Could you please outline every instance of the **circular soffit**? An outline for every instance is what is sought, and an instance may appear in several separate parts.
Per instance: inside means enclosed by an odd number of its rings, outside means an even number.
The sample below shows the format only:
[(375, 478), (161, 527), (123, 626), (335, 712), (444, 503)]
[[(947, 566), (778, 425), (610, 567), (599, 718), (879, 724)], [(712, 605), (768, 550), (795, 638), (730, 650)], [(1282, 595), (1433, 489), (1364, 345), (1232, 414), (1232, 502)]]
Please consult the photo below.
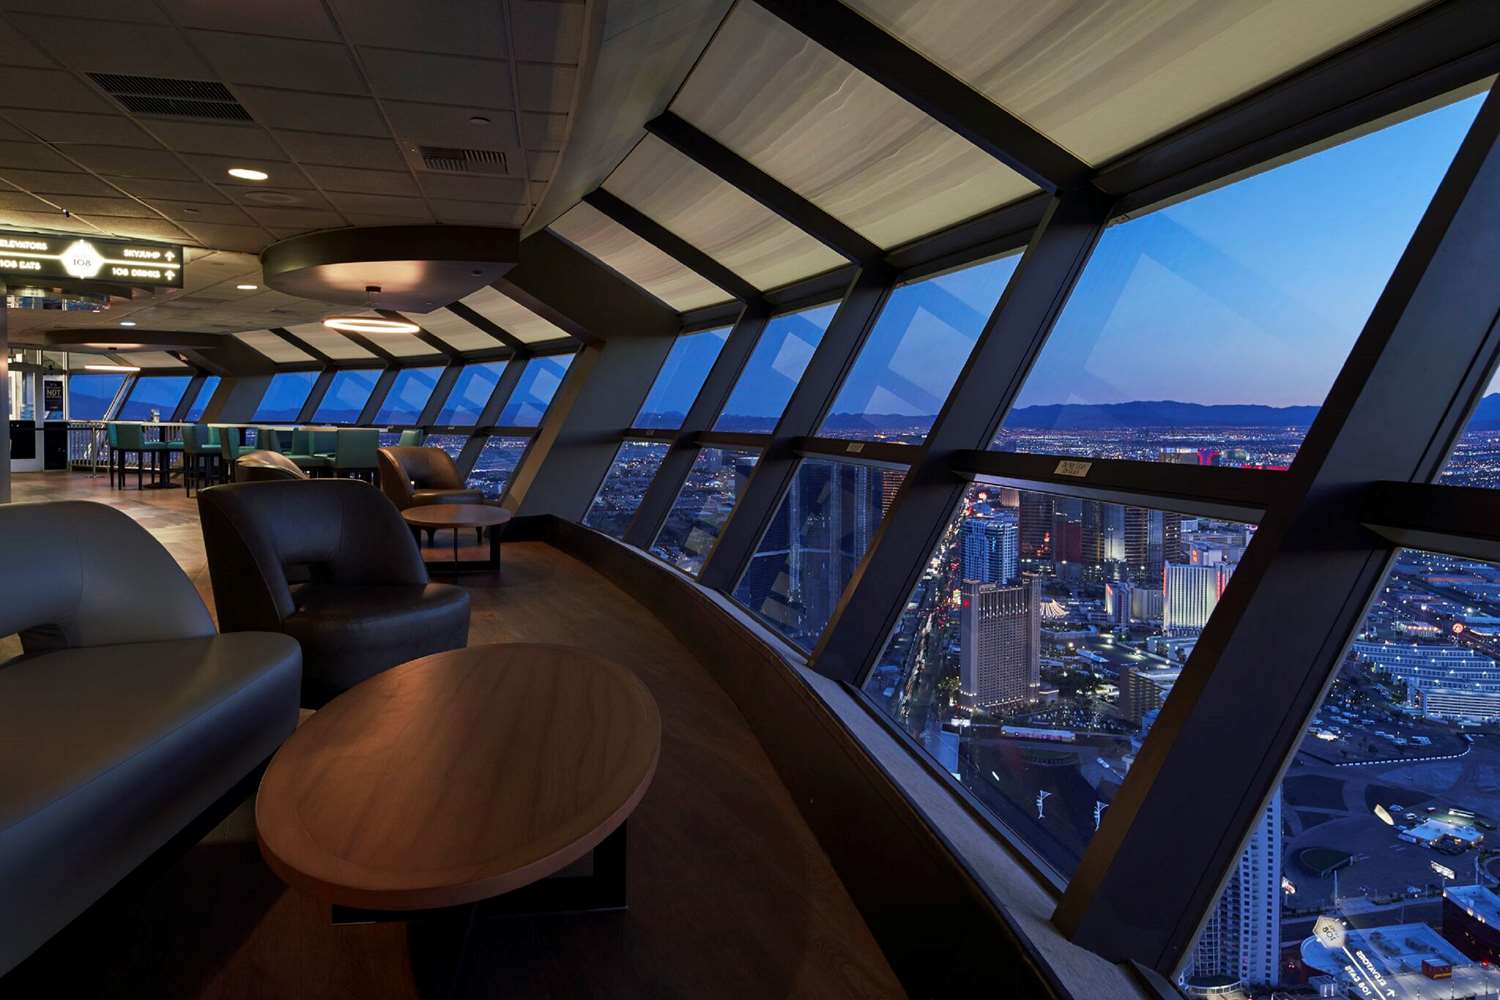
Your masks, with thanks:
[(517, 261), (519, 232), (512, 228), (418, 225), (327, 230), (290, 237), (266, 248), (259, 257), (266, 285), (278, 291), (315, 301), (420, 312), (453, 302), (502, 277)]

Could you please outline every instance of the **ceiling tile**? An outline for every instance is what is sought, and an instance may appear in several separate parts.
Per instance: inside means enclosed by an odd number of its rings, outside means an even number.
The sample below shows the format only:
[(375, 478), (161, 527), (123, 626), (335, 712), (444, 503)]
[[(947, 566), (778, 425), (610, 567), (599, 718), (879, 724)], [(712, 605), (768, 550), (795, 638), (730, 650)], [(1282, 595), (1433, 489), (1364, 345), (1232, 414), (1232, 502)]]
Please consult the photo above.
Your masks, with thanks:
[(513, 107), (508, 64), (503, 61), (368, 47), (361, 49), (362, 60), (377, 97), (390, 99), (461, 105), (468, 109), (508, 109)]
[(209, 67), (200, 59), (177, 30), (171, 27), (98, 20), (10, 13), (10, 22), (65, 66), (82, 71), (132, 74), (193, 79), (212, 79)]
[(73, 170), (57, 172), (16, 169), (0, 169), (0, 178), (27, 190), (40, 194), (62, 194), (109, 195), (117, 193), (109, 184), (89, 174)]
[(43, 144), (33, 141), (0, 142), (0, 168), (7, 167), (42, 170), (65, 170), (73, 166), (69, 161)]
[(237, 206), (225, 204), (195, 203), (154, 199), (149, 199), (148, 205), (177, 222), (192, 226), (219, 223), (233, 225), (252, 225), (254, 221)]
[(436, 222), (436, 218), (429, 213), (420, 217), (396, 216), (385, 214), (346, 212), (345, 216), (350, 226), (364, 226), (368, 227), (409, 225), (423, 223), (430, 224)]
[(4, 22), (0, 20), (0, 52), (4, 53), (5, 62), (11, 66), (52, 67), (55, 63), (39, 49), (26, 40), (21, 34)]
[(91, 219), (97, 215), (160, 220), (160, 215), (148, 206), (131, 198), (65, 195), (55, 195), (49, 199), (76, 215), (80, 215)]
[[(30, 133), (17, 126), (10, 124), (0, 117), (0, 141), (31, 141), (32, 137)], [(9, 110), (0, 113), (6, 115), (15, 115), (14, 110)]]
[(530, 180), (546, 182), (550, 180), (558, 159), (559, 153), (535, 150), (528, 150), (527, 159)]
[(516, 70), (521, 109), (525, 111), (565, 114), (570, 110), (576, 85), (577, 72), (574, 67), (543, 63), (517, 62)]
[(118, 113), (119, 108), (67, 72), (0, 66), (0, 106), (100, 113)]
[(254, 219), (278, 232), (285, 230), (288, 235), (310, 230), (343, 226), (344, 221), (337, 213), (312, 209), (280, 208), (264, 208), (245, 205), (246, 212)]
[(519, 226), (530, 212), (528, 206), (491, 203), (432, 199), (431, 204), (439, 222), (449, 224), (493, 225), (498, 226)]
[(518, 150), (512, 114), (491, 113), (491, 125), (478, 128), (468, 123), (473, 110), (465, 107), (385, 101), (383, 105), (398, 139), (418, 143), (505, 151), (512, 156)]
[(273, 139), (262, 129), (252, 125), (234, 126), (142, 116), (139, 122), (163, 144), (172, 150), (189, 153), (213, 153), (218, 155), (273, 160), (285, 159), (284, 155)]
[(252, 3), (226, 3), (221, 0), (158, 0), (176, 24), (187, 27), (337, 41), (340, 37), (326, 14), (321, 0), (256, 0)]
[(81, 144), (67, 147), (67, 154), (89, 169), (101, 174), (129, 177), (145, 177), (162, 179), (195, 180), (193, 172), (172, 154), (162, 150), (137, 149), (125, 147)]
[(223, 190), (235, 202), (245, 208), (259, 208), (331, 211), (333, 206), (314, 188), (293, 189), (269, 188), (230, 187)]
[(0, 187), (0, 222), (3, 222), (8, 212), (15, 211), (42, 213), (53, 211), (51, 206), (28, 194)]
[(544, 182), (536, 182), (532, 181), (529, 185), (532, 204), (540, 204), (546, 192), (548, 185)]
[(424, 201), (416, 197), (401, 197), (360, 193), (327, 192), (326, 197), (341, 212), (352, 212), (421, 219), (429, 218), (430, 214)]
[(189, 224), (189, 230), (208, 245), (216, 248), (248, 252), (258, 252), (272, 241), (271, 235), (259, 227), (244, 226), (201, 224)]
[(366, 95), (367, 89), (345, 44), (204, 31), (192, 31), (187, 34), (225, 82), (236, 84), (254, 84), (327, 93)]
[(317, 186), (325, 191), (333, 191), (417, 197), (421, 193), (408, 171), (371, 170), (315, 165), (302, 168)]
[(405, 170), (405, 162), (396, 144), (389, 138), (374, 138), (284, 130), (275, 130), (275, 137), (293, 159), (302, 164), (320, 164), (377, 169)]
[(586, 25), (587, 7), (583, 4), (556, 3), (549, 0), (510, 0), (511, 24), (514, 34), (514, 55), (519, 60), (575, 64), (579, 62)]
[(440, 3), (415, 4), (402, 0), (333, 0), (345, 37), (358, 44), (476, 56), (483, 58), (504, 58), (507, 50), (502, 21), (503, 6), (488, 0), (444, 0)]
[(423, 191), (430, 197), (458, 200), (501, 202), (512, 204), (525, 203), (528, 194), (526, 182), (519, 178), (445, 175), (433, 172), (421, 172), (419, 178)]
[[(100, 5), (94, 0), (5, 0), (4, 7), (10, 11), (27, 11), (55, 15), (74, 15), (86, 18), (100, 18)], [(108, 15), (118, 21), (134, 21), (164, 23), (165, 17), (151, 4), (133, 4), (129, 5), (115, 5), (109, 8)]]
[(147, 239), (181, 243), (186, 239), (186, 233), (168, 221), (159, 219), (118, 218), (94, 215), (84, 217), (113, 236), (129, 238)]
[[(284, 188), (295, 189), (305, 189), (312, 186), (295, 164), (279, 160), (267, 160), (206, 154), (185, 153), (180, 157), (208, 182), (228, 188), (244, 188), (250, 190), (260, 190)], [(266, 172), (270, 178), (265, 181), (252, 181), (230, 176), (227, 171), (238, 167), (257, 169)]]
[(66, 219), (56, 212), (40, 212), (6, 211), (0, 214), (0, 219), (5, 225), (23, 229), (52, 230), (66, 232), (97, 233), (96, 229), (79, 218)]
[(381, 137), (389, 134), (375, 102), (371, 99), (244, 86), (237, 86), (234, 91), (259, 122), (274, 127)]
[(526, 148), (553, 151), (561, 151), (568, 137), (568, 116), (563, 114), (522, 113), (521, 118), (522, 134)]
[(157, 149), (160, 145), (125, 116), (117, 114), (91, 114), (46, 110), (13, 109), (5, 112), (5, 117), (43, 139), (56, 143), (94, 143)]
[(550, 229), (660, 299), (675, 310), (684, 311), (728, 300), (731, 296), (652, 245), (644, 241), (586, 203), (580, 203), (553, 223)]
[(186, 181), (159, 179), (116, 177), (110, 179), (112, 183), (136, 196), (148, 199), (159, 198), (181, 201), (212, 203), (227, 203), (228, 199), (214, 188), (200, 181)]

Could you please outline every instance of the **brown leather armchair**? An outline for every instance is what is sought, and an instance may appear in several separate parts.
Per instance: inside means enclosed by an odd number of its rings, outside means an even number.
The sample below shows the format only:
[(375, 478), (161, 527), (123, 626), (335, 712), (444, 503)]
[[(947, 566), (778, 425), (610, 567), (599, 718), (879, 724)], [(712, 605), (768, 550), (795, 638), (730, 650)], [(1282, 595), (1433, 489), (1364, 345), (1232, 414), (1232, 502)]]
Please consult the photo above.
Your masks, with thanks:
[(303, 661), (302, 704), (314, 708), (372, 675), (415, 658), (467, 645), (470, 595), (460, 587), (432, 583), (408, 527), (388, 498), (354, 480), (324, 480), (240, 483), (213, 487), (197, 494), (220, 629), (229, 633), (249, 630), (282, 632), (300, 641)]
[(378, 450), (381, 489), (399, 509), (439, 503), (482, 503), (484, 499), (481, 490), (466, 488), (451, 457), (443, 449), (428, 447), (386, 447)]

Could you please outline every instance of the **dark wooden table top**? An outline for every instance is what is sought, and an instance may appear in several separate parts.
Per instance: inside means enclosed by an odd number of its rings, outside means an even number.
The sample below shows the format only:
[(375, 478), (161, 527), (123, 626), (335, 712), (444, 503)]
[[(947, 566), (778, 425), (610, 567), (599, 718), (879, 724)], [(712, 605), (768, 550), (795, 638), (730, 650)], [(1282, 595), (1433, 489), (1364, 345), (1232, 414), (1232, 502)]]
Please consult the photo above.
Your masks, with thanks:
[(416, 527), (433, 528), (491, 527), (507, 523), (513, 516), (511, 512), (501, 507), (477, 504), (444, 503), (424, 505), (402, 509), (401, 514), (408, 523)]
[(332, 701), (305, 721), (279, 750), (264, 775), (255, 805), (260, 850), (273, 870), (290, 885), (333, 904), (369, 909), (409, 910), (459, 905), (502, 894), (553, 874), (587, 854), (630, 815), (652, 780), (659, 756), (661, 724), (656, 702), (633, 672), (587, 650), (552, 644), (506, 643), (435, 654), (378, 674)]

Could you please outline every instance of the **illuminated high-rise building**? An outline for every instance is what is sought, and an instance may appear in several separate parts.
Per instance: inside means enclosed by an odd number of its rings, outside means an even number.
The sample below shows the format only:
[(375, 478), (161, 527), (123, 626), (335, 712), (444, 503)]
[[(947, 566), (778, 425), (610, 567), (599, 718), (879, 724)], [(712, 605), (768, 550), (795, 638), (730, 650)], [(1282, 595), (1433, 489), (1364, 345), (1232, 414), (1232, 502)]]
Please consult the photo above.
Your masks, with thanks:
[(1134, 579), (1145, 581), (1160, 580), (1164, 563), (1181, 561), (1181, 515), (1137, 507), (1125, 507), (1122, 514), (1123, 556), (1129, 572)]
[(1019, 554), (1019, 533), (1015, 511), (1000, 510), (987, 517), (971, 517), (964, 520), (960, 529), (961, 575), (963, 579), (987, 583), (1004, 584), (1014, 582), (1018, 576)]
[(1006, 586), (965, 580), (961, 588), (960, 637), (960, 692), (966, 703), (977, 708), (1023, 707), (1036, 703), (1040, 686), (1040, 584), (1036, 577), (1028, 577), (1018, 584)]
[(1021, 558), (1028, 559), (1045, 559), (1052, 555), (1051, 542), (1055, 510), (1055, 500), (1051, 495), (1030, 491), (1020, 491), (1018, 505)]
[(1226, 586), (1233, 567), (1227, 564), (1197, 565), (1182, 563), (1166, 563), (1163, 576), (1163, 628), (1170, 634), (1190, 634), (1201, 630), (1208, 622)]
[(1261, 814), (1238, 861), (1191, 954), (1184, 976), (1207, 977), (1229, 977), (1248, 987), (1277, 983), (1280, 956), (1282, 877), (1282, 790), (1278, 784), (1265, 810)]

